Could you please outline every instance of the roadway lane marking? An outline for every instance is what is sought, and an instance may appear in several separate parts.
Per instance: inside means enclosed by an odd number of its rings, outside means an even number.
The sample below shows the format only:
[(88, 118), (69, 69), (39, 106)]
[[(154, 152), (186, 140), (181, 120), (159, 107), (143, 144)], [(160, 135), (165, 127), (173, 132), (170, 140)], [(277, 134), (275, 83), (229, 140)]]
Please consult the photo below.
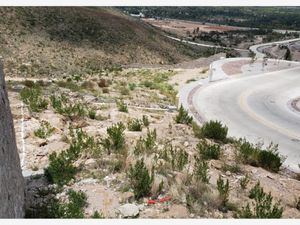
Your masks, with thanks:
[(289, 130), (270, 121), (259, 115), (252, 110), (249, 106), (246, 99), (253, 91), (245, 91), (247, 92), (243, 92), (239, 97), (239, 104), (241, 109), (245, 112), (252, 118), (269, 128), (270, 128), (290, 138), (291, 139), (295, 139), (300, 140), (300, 135), (297, 133)]

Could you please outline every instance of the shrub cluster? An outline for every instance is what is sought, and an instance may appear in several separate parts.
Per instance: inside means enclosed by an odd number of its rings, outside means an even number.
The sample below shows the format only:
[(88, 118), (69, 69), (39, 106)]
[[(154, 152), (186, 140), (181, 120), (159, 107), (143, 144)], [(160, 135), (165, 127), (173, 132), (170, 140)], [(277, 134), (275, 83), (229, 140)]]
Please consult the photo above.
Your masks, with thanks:
[(216, 160), (220, 158), (221, 151), (220, 146), (219, 144), (207, 144), (209, 143), (205, 140), (203, 140), (197, 144), (197, 148), (199, 153), (200, 154), (202, 159), (206, 160), (211, 159), (216, 159)]
[(227, 202), (228, 204), (229, 192), (229, 182), (227, 178), (226, 183), (224, 181), (219, 174), (219, 177), (217, 181), (217, 187), (219, 194), (219, 195), (221, 202), (221, 206), (222, 208), (226, 208)]
[(51, 127), (50, 123), (48, 121), (44, 121), (44, 119), (41, 123), (41, 125), (38, 129), (34, 131), (35, 136), (36, 136), (40, 138), (44, 139), (48, 137), (54, 132), (55, 128)]
[(62, 186), (69, 183), (70, 180), (73, 179), (78, 169), (73, 165), (76, 160), (84, 153), (100, 154), (101, 149), (100, 148), (100, 144), (96, 141), (95, 141), (93, 137), (89, 136), (84, 132), (80, 129), (76, 130), (72, 130), (71, 133), (72, 140), (69, 149), (65, 150), (58, 154), (54, 152), (49, 155), (49, 165), (45, 170), (45, 174), (49, 181), (58, 185), (58, 186)]
[(129, 131), (142, 131), (143, 123), (143, 121), (135, 118), (136, 119), (130, 119), (127, 124), (127, 126)]
[(284, 161), (283, 157), (279, 155), (278, 150), (278, 145), (274, 145), (272, 142), (266, 149), (261, 149), (261, 145), (257, 144), (258, 145), (254, 145), (244, 139), (240, 139), (238, 142), (238, 146), (239, 152), (241, 157), (244, 162), (253, 166), (259, 166), (273, 172), (278, 172)]
[(204, 183), (209, 183), (210, 176), (209, 178), (208, 174), (208, 168), (209, 170), (208, 163), (205, 161), (204, 161), (197, 157), (195, 157), (195, 163), (194, 168), (193, 175), (197, 181), (200, 181)]
[(47, 109), (48, 103), (48, 101), (40, 95), (42, 95), (42, 92), (39, 86), (35, 85), (32, 86), (34, 87), (26, 87), (22, 89), (20, 93), (21, 99), (29, 108), (30, 111), (35, 112), (39, 112), (43, 110)]
[(50, 98), (52, 106), (56, 112), (63, 115), (68, 117), (73, 120), (73, 119), (85, 117), (87, 115), (88, 111), (87, 107), (82, 104), (83, 103), (77, 102), (73, 103), (68, 100), (64, 95), (59, 96), (52, 95)]
[(249, 196), (250, 198), (255, 200), (254, 209), (254, 211), (251, 210), (249, 203), (244, 207), (242, 209), (239, 213), (238, 216), (241, 218), (280, 218), (282, 217), (283, 209), (278, 202), (273, 205), (272, 200), (273, 202), (273, 196), (272, 198), (271, 193), (267, 194), (264, 192), (262, 187), (260, 187), (260, 183), (259, 182), (250, 190), (250, 194)]

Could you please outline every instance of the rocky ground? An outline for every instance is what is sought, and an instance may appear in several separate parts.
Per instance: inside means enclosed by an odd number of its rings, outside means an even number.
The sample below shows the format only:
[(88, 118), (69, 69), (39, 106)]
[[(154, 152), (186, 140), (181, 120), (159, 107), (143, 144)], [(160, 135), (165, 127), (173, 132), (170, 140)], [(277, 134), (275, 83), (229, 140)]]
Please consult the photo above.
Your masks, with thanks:
[[(100, 77), (82, 77), (80, 81), (76, 81), (72, 78), (59, 79), (41, 83), (43, 96), (47, 99), (53, 94), (66, 96), (71, 102), (78, 102), (96, 110), (96, 119), (85, 117), (72, 120), (56, 112), (50, 103), (46, 110), (36, 113), (31, 113), (25, 105), (22, 112), (22, 106), (19, 92), (27, 83), (12, 79), (8, 82), (10, 103), (14, 119), (17, 139), (21, 158), (23, 162), (23, 170), (27, 172), (27, 209), (35, 209), (43, 199), (40, 189), (49, 187), (49, 182), (41, 175), (31, 176), (36, 173), (42, 173), (49, 163), (48, 157), (53, 152), (61, 152), (69, 147), (69, 128), (81, 128), (89, 135), (98, 140), (107, 136), (106, 129), (117, 122), (123, 122), (126, 127), (129, 119), (137, 118), (142, 119), (143, 114), (149, 118), (149, 127), (143, 127), (142, 131), (130, 131), (126, 128), (125, 132), (126, 146), (126, 154), (121, 156), (114, 154), (108, 154), (104, 148), (98, 154), (86, 154), (79, 158), (75, 164), (80, 169), (75, 178), (69, 184), (64, 186), (58, 198), (64, 198), (68, 189), (80, 190), (86, 193), (88, 205), (85, 209), (85, 216), (90, 217), (96, 210), (102, 213), (105, 218), (122, 218), (129, 217), (152, 218), (231, 218), (235, 216), (236, 212), (252, 200), (248, 197), (250, 189), (259, 181), (266, 192), (271, 192), (275, 202), (279, 201), (284, 208), (283, 217), (288, 218), (300, 218), (300, 211), (295, 208), (297, 198), (300, 196), (300, 181), (295, 178), (296, 174), (283, 169), (278, 173), (271, 173), (264, 169), (242, 164), (235, 156), (236, 148), (234, 144), (221, 144), (222, 153), (219, 160), (208, 160), (208, 166), (209, 184), (198, 183), (190, 180), (199, 141), (190, 125), (177, 124), (174, 119), (177, 115), (176, 104), (176, 90), (186, 83), (207, 76), (208, 64), (203, 63), (203, 67), (186, 69), (126, 69), (118, 71), (108, 71)], [(154, 153), (142, 155), (149, 171), (154, 167), (154, 179), (151, 192), (153, 195), (136, 200), (128, 179), (128, 168), (140, 157), (133, 152), (139, 138), (147, 135), (148, 128), (151, 132), (156, 129), (157, 134)], [(187, 153), (187, 162), (181, 169), (170, 167), (169, 162), (160, 156), (165, 151), (171, 146), (178, 151), (182, 150)], [(219, 209), (220, 201), (217, 189), (217, 181), (220, 174), (223, 179), (228, 179), (230, 184), (229, 201), (231, 207), (227, 212)], [(41, 126), (42, 121), (47, 121), (54, 129), (50, 136), (46, 138), (40, 138), (35, 135), (35, 131)], [(128, 105), (128, 113), (119, 111), (115, 101), (121, 99)], [(245, 190), (240, 187), (240, 180), (247, 175), (250, 180)], [(121, 169), (116, 169), (116, 163), (122, 163)], [(190, 202), (188, 195), (193, 197), (194, 201)], [(159, 188), (162, 180), (163, 187)]]

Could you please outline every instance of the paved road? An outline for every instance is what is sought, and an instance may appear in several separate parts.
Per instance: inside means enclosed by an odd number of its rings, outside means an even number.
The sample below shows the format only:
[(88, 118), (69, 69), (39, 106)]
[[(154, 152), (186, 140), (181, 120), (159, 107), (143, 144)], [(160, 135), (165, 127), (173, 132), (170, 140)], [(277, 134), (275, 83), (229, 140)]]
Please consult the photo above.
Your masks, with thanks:
[(294, 110), (290, 106), (290, 100), (300, 95), (300, 68), (293, 68), (291, 69), (263, 74), (248, 76), (243, 76), (222, 80), (209, 85), (205, 85), (194, 94), (193, 101), (193, 106), (202, 117), (205, 120), (215, 119), (220, 120), (229, 127), (229, 135), (237, 137), (245, 137), (254, 143), (263, 139), (266, 145), (272, 141), (279, 144), (279, 149), (282, 154), (288, 156), (285, 163), (293, 169), (297, 170), (300, 159), (300, 113)]
[(288, 40), (280, 41), (268, 43), (265, 43), (251, 46), (249, 49), (255, 53), (257, 58), (264, 58), (262, 57), (266, 56), (263, 52), (262, 54), (262, 49), (273, 45), (276, 44), (284, 44), (294, 42), (296, 42), (300, 40), (300, 38), (295, 38), (297, 39), (292, 39)]

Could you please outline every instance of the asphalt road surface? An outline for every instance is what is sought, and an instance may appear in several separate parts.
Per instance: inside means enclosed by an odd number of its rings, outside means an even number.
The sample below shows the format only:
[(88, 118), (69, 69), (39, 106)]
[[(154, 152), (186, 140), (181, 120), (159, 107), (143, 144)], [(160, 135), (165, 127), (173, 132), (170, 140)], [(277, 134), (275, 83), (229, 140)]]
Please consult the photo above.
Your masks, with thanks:
[(293, 68), (291, 69), (250, 76), (240, 76), (211, 83), (202, 87), (194, 94), (193, 101), (193, 106), (205, 120), (218, 119), (228, 126), (230, 136), (243, 137), (252, 142), (264, 141), (266, 146), (271, 142), (278, 144), (280, 153), (288, 157), (284, 163), (292, 169), (297, 170), (300, 162), (300, 113), (291, 107), (291, 100), (300, 96), (300, 68)]

